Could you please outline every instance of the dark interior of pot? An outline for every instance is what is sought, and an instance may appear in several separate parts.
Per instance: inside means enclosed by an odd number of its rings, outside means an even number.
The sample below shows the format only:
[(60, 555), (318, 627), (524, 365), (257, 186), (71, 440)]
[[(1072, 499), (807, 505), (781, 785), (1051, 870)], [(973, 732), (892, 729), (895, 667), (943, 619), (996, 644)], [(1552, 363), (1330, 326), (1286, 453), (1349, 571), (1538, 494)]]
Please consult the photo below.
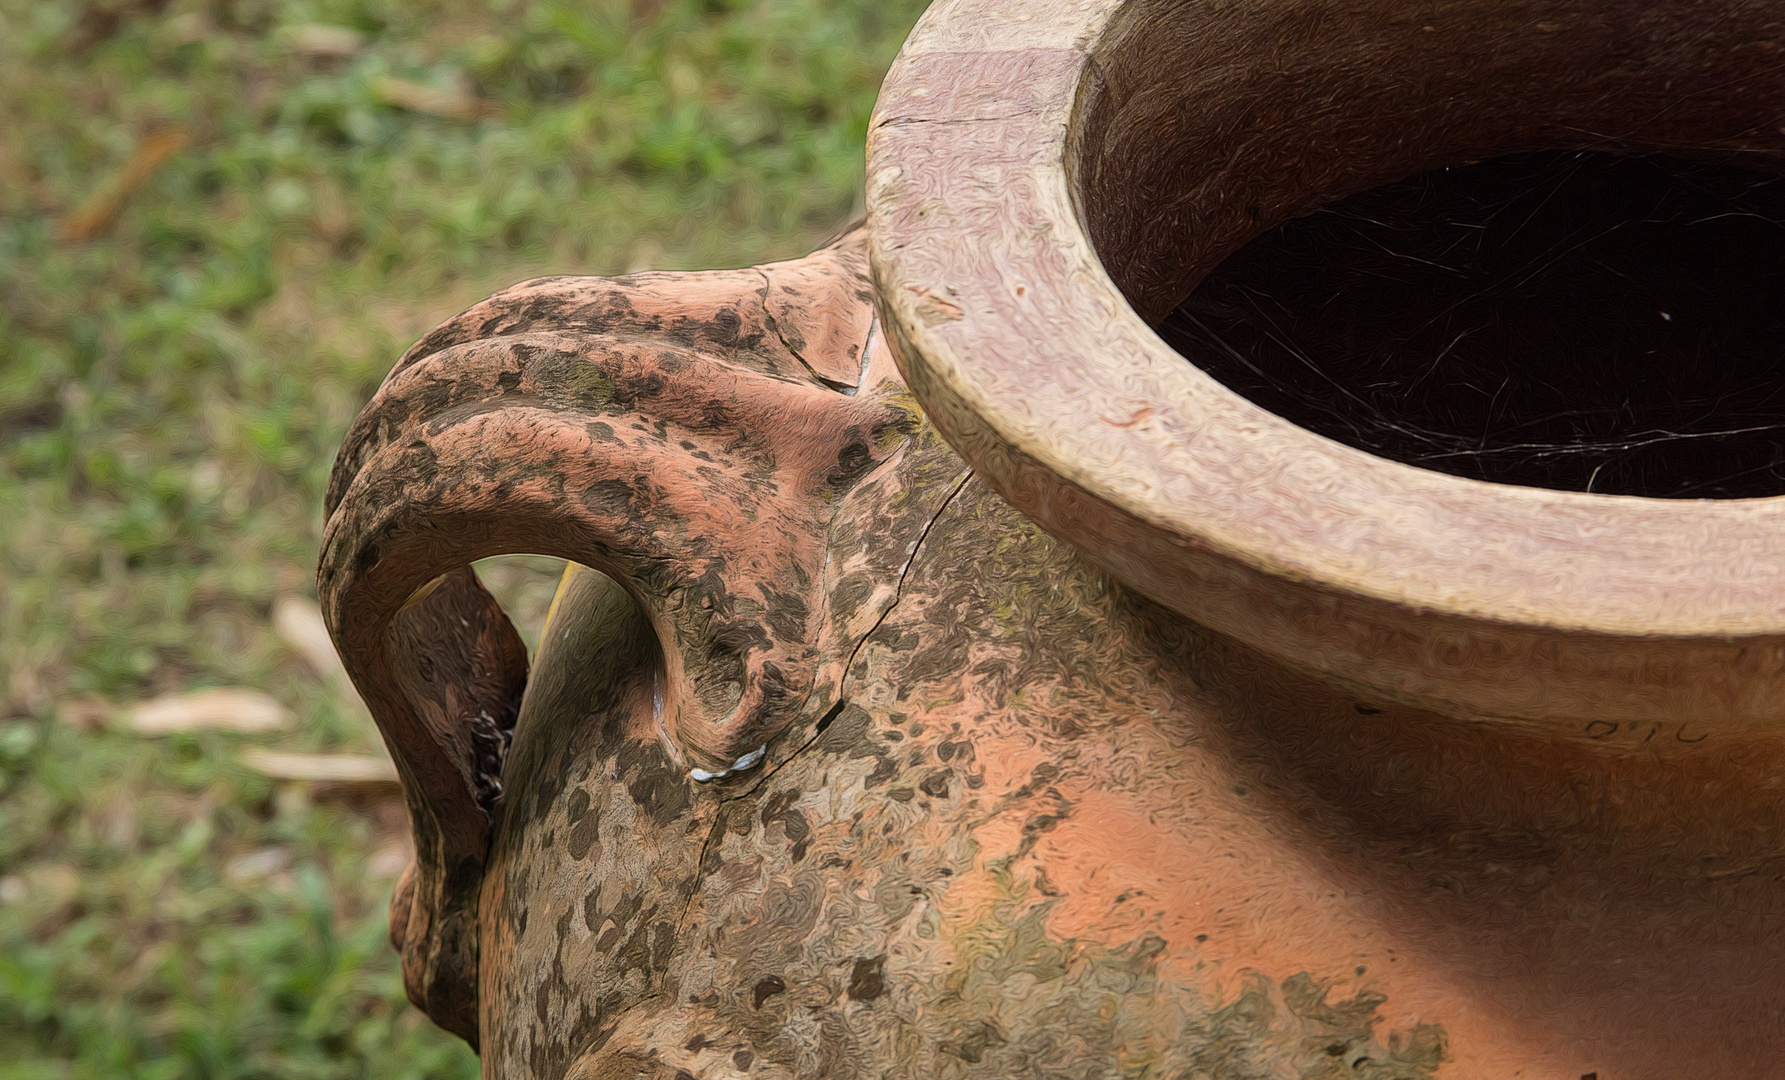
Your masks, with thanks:
[(1276, 227), (1227, 257), (1157, 329), (1175, 349), (1233, 390), (1299, 426), (1380, 456), (1468, 478), (1539, 487), (1653, 497), (1759, 497), (1785, 494), (1785, 180), (1734, 162), (1580, 152), (1539, 152), (1437, 170), (1363, 192)]
[(1780, 172), (1785, 75), (1754, 6), (1714, 4), (1667, 8), (1489, 7), (1401, 10), (1328, 21), (1311, 5), (1219, 15), (1200, 27), (1161, 9), (1131, 7), (1105, 37), (1073, 160), (1081, 216), (1117, 284), (1173, 348), (1234, 391), (1303, 428), (1386, 458), (1471, 479), (1593, 493), (1675, 498), (1750, 498), (1785, 494), (1785, 182)]

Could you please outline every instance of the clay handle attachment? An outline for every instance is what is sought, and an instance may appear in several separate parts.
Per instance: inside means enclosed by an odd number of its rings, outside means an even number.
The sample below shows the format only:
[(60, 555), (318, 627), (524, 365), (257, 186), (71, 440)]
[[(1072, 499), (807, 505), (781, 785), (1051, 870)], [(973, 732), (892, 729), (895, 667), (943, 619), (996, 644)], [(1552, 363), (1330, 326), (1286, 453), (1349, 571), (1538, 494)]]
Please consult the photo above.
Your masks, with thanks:
[(323, 611), (343, 660), (390, 746), (411, 812), (418, 856), (393, 903), (392, 930), (411, 998), (442, 1025), (476, 1043), (476, 894), (500, 789), (500, 763), (526, 681), (526, 652), (508, 619), (470, 571), (472, 561), (505, 552), (556, 555), (598, 569), (628, 588), (658, 634), (663, 658), (659, 729), (696, 781), (751, 766), (802, 705), (813, 680), (823, 584), (824, 537), (839, 497), (901, 442), (911, 414), (873, 393), (854, 394), (873, 318), (862, 248), (854, 235), (801, 261), (730, 272), (540, 279), (496, 295), (424, 338), (398, 364), (348, 435), (331, 480), (319, 580)]

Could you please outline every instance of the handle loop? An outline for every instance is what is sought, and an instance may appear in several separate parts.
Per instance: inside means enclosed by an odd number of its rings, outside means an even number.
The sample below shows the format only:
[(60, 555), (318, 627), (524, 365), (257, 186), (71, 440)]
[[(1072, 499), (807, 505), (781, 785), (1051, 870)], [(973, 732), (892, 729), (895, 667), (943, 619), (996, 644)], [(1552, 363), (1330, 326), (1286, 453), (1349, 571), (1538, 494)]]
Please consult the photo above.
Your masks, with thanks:
[(798, 709), (813, 681), (821, 619), (825, 533), (842, 495), (904, 440), (912, 415), (879, 392), (853, 396), (873, 315), (859, 233), (800, 261), (731, 272), (539, 279), (499, 294), (433, 331), (404, 356), (349, 433), (331, 478), (319, 579), (323, 611), (343, 660), (391, 748), (411, 812), (417, 855), (393, 902), (392, 931), (411, 998), (441, 1025), (476, 1043), (476, 894), (489, 841), (503, 748), (526, 682), (526, 651), (497, 603), (476, 581), (470, 562), (505, 552), (555, 555), (596, 568), (629, 589), (661, 640), (666, 671), (662, 730), (697, 778), (748, 765)]

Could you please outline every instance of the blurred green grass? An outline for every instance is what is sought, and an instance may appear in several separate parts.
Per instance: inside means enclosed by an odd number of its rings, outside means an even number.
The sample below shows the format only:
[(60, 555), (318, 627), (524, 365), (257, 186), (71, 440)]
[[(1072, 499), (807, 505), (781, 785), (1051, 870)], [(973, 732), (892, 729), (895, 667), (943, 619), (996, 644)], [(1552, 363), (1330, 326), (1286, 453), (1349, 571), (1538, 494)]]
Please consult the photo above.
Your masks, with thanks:
[[(283, 701), (302, 721), (281, 749), (363, 749), (365, 730), (268, 627), (275, 598), (311, 594), (323, 483), (343, 431), (401, 349), (435, 322), (500, 286), (531, 275), (729, 266), (800, 254), (859, 211), (864, 130), (882, 73), (923, 5), (919, 0), (405, 0), (0, 0), (0, 1077), (387, 1077), (475, 1075), (473, 1055), (406, 1006), (384, 932), (384, 903), (403, 856), (401, 811), (388, 803), (329, 800), (266, 780), (235, 762), (245, 737), (205, 732), (148, 740), (103, 721), (112, 705), (202, 685), (259, 687)], [(191, 136), (88, 240), (68, 239), (69, 221), (116, 181), (145, 138), (173, 127)], [(524, 559), (482, 568), (495, 587), (537, 617), (550, 566)]]

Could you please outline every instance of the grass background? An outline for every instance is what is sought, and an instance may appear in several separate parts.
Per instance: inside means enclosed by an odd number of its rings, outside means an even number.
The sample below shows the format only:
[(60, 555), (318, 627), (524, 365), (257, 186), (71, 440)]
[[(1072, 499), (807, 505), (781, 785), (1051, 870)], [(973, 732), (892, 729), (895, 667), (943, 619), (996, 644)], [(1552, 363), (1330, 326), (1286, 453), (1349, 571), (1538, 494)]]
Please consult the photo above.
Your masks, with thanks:
[[(387, 799), (343, 798), (265, 779), (236, 762), (245, 741), (298, 750), (364, 749), (365, 728), (268, 626), (278, 597), (311, 595), (323, 483), (344, 430), (398, 353), (430, 325), (501, 286), (529, 275), (742, 265), (802, 253), (858, 211), (865, 124), (883, 72), (923, 5), (918, 0), (0, 0), (0, 1077), (473, 1077), (475, 1057), (406, 1006), (384, 933), (386, 897), (405, 856), (401, 810)], [(284, 701), (301, 723), (276, 738), (199, 733), (144, 739), (113, 720), (118, 707), (164, 692), (208, 686), (257, 687)], [(552, 566), (525, 558), (479, 567), (533, 626), (551, 589)], [(140, 185), (123, 178), (144, 140), (175, 127), (190, 140)], [(127, 187), (120, 211), (83, 239), (70, 238), (70, 221)]]

